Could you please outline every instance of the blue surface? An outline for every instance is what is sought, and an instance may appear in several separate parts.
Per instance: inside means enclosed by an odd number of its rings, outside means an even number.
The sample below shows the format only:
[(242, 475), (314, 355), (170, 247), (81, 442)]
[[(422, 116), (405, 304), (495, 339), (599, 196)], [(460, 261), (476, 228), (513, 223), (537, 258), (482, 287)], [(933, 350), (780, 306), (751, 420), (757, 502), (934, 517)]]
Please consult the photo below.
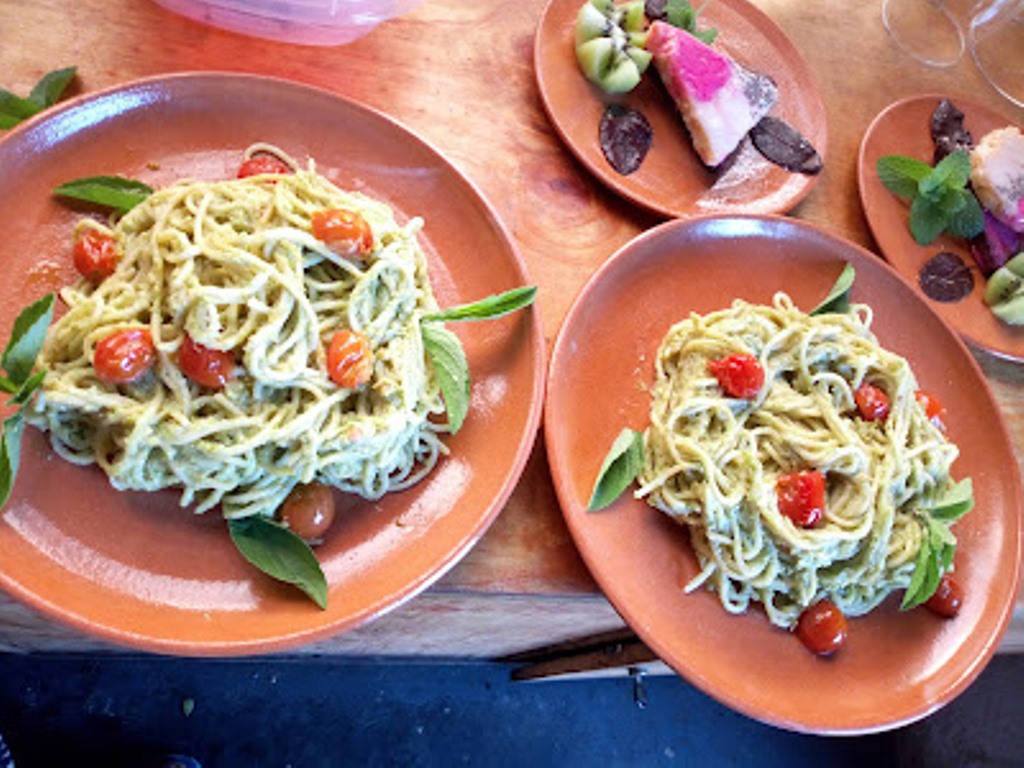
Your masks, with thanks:
[(822, 738), (783, 732), (734, 713), (674, 676), (646, 679), (647, 707), (636, 706), (632, 681), (626, 678), (512, 683), (509, 664), (429, 664), (317, 659), (200, 660), (121, 656), (107, 658), (0, 654), (0, 728), (19, 768), (60, 765), (147, 766), (167, 765), (158, 756), (173, 753), (192, 756), (201, 766), (577, 766), (832, 766), (895, 765), (921, 766), (1024, 765), (1024, 656), (999, 656), (963, 696), (927, 720), (892, 733), (858, 738)]

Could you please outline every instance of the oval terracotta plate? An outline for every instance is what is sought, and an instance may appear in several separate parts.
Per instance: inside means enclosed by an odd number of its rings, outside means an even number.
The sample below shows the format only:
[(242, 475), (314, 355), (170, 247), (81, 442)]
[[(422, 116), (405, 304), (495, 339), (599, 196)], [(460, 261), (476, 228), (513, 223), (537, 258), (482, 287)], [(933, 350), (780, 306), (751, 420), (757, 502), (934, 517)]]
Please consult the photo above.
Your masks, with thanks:
[[(617, 252), (587, 283), (568, 313), (552, 353), (545, 410), (545, 437), (557, 493), (572, 535), (597, 582), (624, 619), (665, 662), (704, 691), (751, 717), (785, 728), (816, 733), (861, 733), (894, 727), (927, 715), (964, 689), (987, 663), (1010, 619), (1018, 588), (1022, 500), (1016, 460), (998, 409), (978, 367), (958, 337), (894, 271), (867, 251), (795, 220), (772, 217), (709, 217), (666, 223), (642, 235)], [(875, 331), (884, 345), (910, 359), (920, 382), (948, 406), (948, 431), (963, 451), (953, 468), (957, 476), (972, 476), (977, 508), (953, 528), (960, 542), (955, 565), (968, 597), (957, 619), (941, 620), (925, 610), (899, 613), (897, 594), (866, 617), (851, 620), (848, 640), (838, 654), (828, 660), (811, 655), (793, 635), (771, 625), (760, 610), (737, 616), (727, 613), (713, 593), (703, 590), (687, 595), (682, 590), (699, 571), (685, 529), (629, 493), (597, 513), (586, 509), (603, 458), (622, 428), (644, 430), (649, 422), (649, 393), (658, 346), (669, 327), (692, 311), (703, 313), (729, 306), (735, 298), (766, 304), (781, 289), (808, 311), (824, 298), (846, 261), (858, 270), (852, 298), (875, 308)]]
[[(12, 595), (48, 615), (94, 635), (137, 648), (180, 654), (238, 654), (279, 650), (347, 629), (373, 618), (428, 586), (469, 549), (502, 508), (524, 465), (538, 430), (544, 378), (543, 336), (537, 312), (533, 309), (494, 321), (450, 325), (463, 339), (473, 379), (473, 401), (463, 429), (448, 441), (451, 453), (424, 482), (372, 504), (340, 497), (339, 518), (318, 553), (329, 584), (329, 608), (321, 611), (297, 591), (268, 579), (244, 562), (231, 544), (223, 521), (213, 514), (199, 517), (178, 507), (176, 493), (117, 493), (98, 469), (72, 466), (53, 455), (44, 436), (27, 429), (15, 491), (0, 516), (0, 584)], [(234, 176), (244, 147), (258, 141), (272, 142), (298, 159), (315, 158), (318, 170), (344, 188), (360, 189), (393, 205), (400, 220), (419, 214), (426, 220), (422, 235), (439, 304), (449, 306), (529, 283), (526, 271), (502, 224), (474, 186), (428, 145), (387, 117), (323, 91), (282, 81), (227, 74), (187, 74), (137, 82), (76, 100), (11, 132), (0, 145), (5, 182), (0, 192), (0, 228), (4, 233), (5, 279), (0, 290), (0, 328), (9, 329), (17, 312), (31, 300), (72, 280), (69, 245), (73, 223), (81, 214), (51, 197), (50, 190), (63, 181), (87, 175), (122, 174), (158, 187), (182, 177), (216, 179)]]
[[(536, 33), (534, 57), (535, 71), (542, 102), (556, 131), (582, 164), (603, 183), (627, 199), (664, 216), (681, 217), (717, 213), (781, 213), (789, 210), (807, 195), (818, 177), (788, 172), (764, 159), (746, 138), (734, 161), (718, 173), (706, 169), (694, 151), (682, 121), (652, 65), (637, 88), (627, 94), (612, 97), (589, 83), (580, 72), (574, 53), (574, 22), (583, 0), (552, 0), (544, 11)], [(699, 25), (718, 28), (717, 45), (746, 67), (774, 78), (779, 88), (779, 99), (770, 114), (784, 119), (803, 134), (825, 160), (827, 147), (826, 112), (816, 80), (797, 50), (768, 16), (744, 0), (716, 0), (700, 15)], [(603, 110), (611, 103), (625, 104), (643, 112), (653, 127), (653, 144), (638, 171), (621, 176), (607, 163), (599, 144), (598, 129)]]
[[(985, 282), (980, 272), (974, 268), (975, 281), (972, 293), (958, 302), (940, 302), (927, 298), (918, 286), (918, 272), (930, 258), (943, 251), (959, 254), (969, 266), (975, 267), (967, 241), (944, 235), (928, 246), (918, 245), (909, 231), (909, 203), (897, 197), (883, 186), (878, 177), (876, 166), (879, 157), (892, 154), (905, 155), (932, 163), (933, 145), (929, 129), (931, 116), (943, 95), (925, 95), (898, 101), (881, 112), (870, 125), (861, 143), (858, 165), (858, 181), (861, 200), (869, 226), (882, 254), (916, 289), (925, 300), (971, 344), (1003, 358), (1024, 361), (1024, 328), (1011, 326), (999, 321), (983, 303)], [(1011, 120), (992, 110), (959, 97), (949, 95), (950, 101), (965, 113), (965, 125), (976, 141), (991, 130), (1013, 124)]]

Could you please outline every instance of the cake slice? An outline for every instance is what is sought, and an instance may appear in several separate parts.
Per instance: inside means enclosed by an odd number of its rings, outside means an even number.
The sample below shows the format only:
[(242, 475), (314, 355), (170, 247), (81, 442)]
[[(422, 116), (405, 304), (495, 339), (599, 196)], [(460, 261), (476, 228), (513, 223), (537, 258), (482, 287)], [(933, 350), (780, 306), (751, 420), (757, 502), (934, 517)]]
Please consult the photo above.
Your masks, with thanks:
[(970, 180), (975, 193), (983, 205), (998, 219), (1016, 232), (1024, 234), (1024, 134), (1013, 125), (990, 132), (970, 152), (971, 170)]
[(777, 100), (777, 86), (769, 77), (748, 70), (723, 52), (705, 43), (682, 29), (660, 21), (654, 21), (649, 27), (646, 48), (652, 54), (655, 66), (670, 95), (676, 104), (691, 137), (694, 147), (704, 164), (710, 167), (718, 166), (734, 151), (753, 126), (768, 112)]

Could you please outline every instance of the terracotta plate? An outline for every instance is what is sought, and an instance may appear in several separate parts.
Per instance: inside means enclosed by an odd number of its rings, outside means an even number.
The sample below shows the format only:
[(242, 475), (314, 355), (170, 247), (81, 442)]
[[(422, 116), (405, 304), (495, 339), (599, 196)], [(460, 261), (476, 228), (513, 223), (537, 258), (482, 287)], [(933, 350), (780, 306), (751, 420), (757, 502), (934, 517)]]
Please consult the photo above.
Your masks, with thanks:
[[(329, 585), (329, 608), (322, 612), (294, 589), (277, 584), (248, 566), (235, 551), (217, 514), (198, 517), (178, 507), (176, 493), (117, 493), (98, 469), (74, 467), (53, 455), (44, 436), (28, 429), (14, 495), (0, 516), (0, 584), (15, 597), (50, 616), (94, 635), (137, 648), (180, 654), (236, 654), (280, 650), (355, 626), (384, 612), (428, 586), (465, 553), (498, 514), (518, 478), (539, 428), (544, 366), (542, 327), (535, 309), (491, 322), (452, 325), (464, 342), (474, 382), (472, 406), (463, 430), (448, 442), (452, 453), (423, 483), (373, 504), (340, 498), (341, 511), (327, 542), (318, 551)], [(181, 177), (216, 179), (234, 176), (243, 148), (256, 141), (271, 141), (299, 159), (314, 158), (320, 171), (343, 187), (361, 189), (392, 204), (401, 219), (422, 214), (432, 279), (443, 307), (529, 283), (525, 268), (500, 221), (475, 187), (429, 146), (389, 118), (328, 93), (283, 81), (224, 74), (186, 74), (134, 83), (73, 101), (11, 132), (0, 145), (5, 182), (0, 191), (0, 231), (4, 232), (5, 279), (0, 290), (0, 326), (7, 330), (22, 305), (74, 279), (68, 264), (71, 227), (80, 214), (51, 198), (50, 190), (61, 181), (93, 174), (123, 174), (159, 186)]]
[[(918, 246), (909, 231), (909, 203), (890, 193), (877, 178), (876, 163), (881, 156), (892, 154), (906, 155), (932, 163), (933, 147), (929, 129), (931, 116), (943, 95), (925, 95), (898, 101), (881, 112), (870, 125), (862, 141), (859, 155), (858, 180), (861, 199), (871, 231), (883, 255), (915, 288), (924, 297), (917, 284), (919, 270), (932, 257), (942, 251), (958, 253), (970, 266), (975, 267), (967, 241), (944, 235), (929, 246)], [(980, 272), (976, 271), (973, 292), (959, 302), (945, 303), (925, 298), (934, 310), (960, 332), (969, 343), (1003, 358), (1024, 361), (1024, 328), (1010, 326), (999, 321), (983, 303), (985, 282)], [(986, 132), (1014, 123), (1003, 115), (959, 97), (949, 96), (950, 100), (965, 113), (965, 126), (978, 141)]]
[[(534, 58), (536, 75), (543, 104), (558, 134), (587, 169), (618, 194), (663, 216), (678, 217), (717, 213), (780, 213), (791, 209), (807, 195), (818, 177), (788, 172), (766, 161), (746, 139), (730, 166), (717, 173), (708, 170), (697, 157), (678, 113), (652, 66), (636, 89), (627, 95), (612, 96), (591, 85), (582, 75), (575, 59), (573, 33), (576, 16), (584, 0), (552, 0), (542, 15), (536, 35)], [(772, 77), (779, 87), (779, 100), (770, 114), (783, 118), (809, 139), (824, 159), (827, 147), (826, 112), (816, 81), (797, 50), (768, 16), (744, 0), (716, 0), (700, 15), (701, 25), (719, 29), (718, 45), (743, 65)], [(625, 104), (643, 112), (651, 123), (654, 137), (651, 149), (639, 169), (626, 177), (614, 171), (603, 156), (598, 139), (598, 127), (604, 108), (611, 103)]]
[[(747, 715), (781, 727), (815, 733), (861, 733), (894, 727), (927, 715), (962, 691), (987, 663), (1011, 617), (1019, 575), (1022, 498), (1016, 460), (999, 411), (976, 363), (958, 338), (893, 270), (868, 252), (798, 221), (773, 217), (710, 217), (666, 223), (645, 233), (616, 253), (589, 281), (569, 311), (552, 353), (545, 410), (545, 437), (557, 493), (573, 537), (596, 580), (628, 624), (670, 666), (706, 692)], [(977, 510), (958, 523), (957, 573), (968, 596), (958, 619), (942, 621), (924, 609), (900, 614), (896, 594), (867, 617), (851, 620), (849, 637), (838, 655), (826, 660), (813, 655), (793, 636), (772, 626), (760, 611), (731, 616), (711, 592), (682, 593), (698, 570), (685, 529), (628, 493), (602, 512), (585, 510), (602, 460), (621, 428), (646, 429), (656, 352), (668, 327), (692, 311), (705, 312), (727, 307), (736, 297), (765, 304), (781, 289), (807, 310), (823, 299), (846, 261), (858, 270), (852, 298), (873, 305), (876, 331), (883, 344), (911, 360), (920, 382), (949, 407), (948, 429), (963, 451), (955, 466), (956, 475), (973, 477)]]

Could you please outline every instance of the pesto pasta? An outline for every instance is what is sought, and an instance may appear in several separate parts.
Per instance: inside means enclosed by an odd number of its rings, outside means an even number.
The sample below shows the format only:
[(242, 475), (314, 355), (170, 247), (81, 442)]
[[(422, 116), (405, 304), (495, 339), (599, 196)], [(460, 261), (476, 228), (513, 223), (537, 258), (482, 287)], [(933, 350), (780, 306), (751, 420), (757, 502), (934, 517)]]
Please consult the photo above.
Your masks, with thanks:
[[(908, 587), (925, 530), (917, 516), (951, 487), (950, 469), (959, 452), (917, 400), (918, 385), (907, 360), (880, 347), (871, 330), (871, 308), (855, 304), (849, 313), (809, 315), (797, 309), (787, 295), (779, 293), (769, 307), (737, 301), (729, 308), (702, 316), (693, 314), (670, 329), (658, 351), (649, 426), (644, 435), (644, 461), (636, 494), (687, 527), (701, 570), (686, 589), (711, 588), (728, 611), (739, 614), (759, 602), (774, 625), (792, 627), (806, 607), (827, 596), (848, 616), (863, 615), (894, 591)], [(810, 468), (827, 477), (827, 500), (820, 523), (803, 527), (781, 512), (776, 486), (782, 476)], [(733, 354), (752, 355), (764, 371), (764, 383), (750, 399), (726, 396), (708, 364)], [(885, 420), (858, 418), (855, 392), (866, 382), (886, 392), (891, 403)]]

